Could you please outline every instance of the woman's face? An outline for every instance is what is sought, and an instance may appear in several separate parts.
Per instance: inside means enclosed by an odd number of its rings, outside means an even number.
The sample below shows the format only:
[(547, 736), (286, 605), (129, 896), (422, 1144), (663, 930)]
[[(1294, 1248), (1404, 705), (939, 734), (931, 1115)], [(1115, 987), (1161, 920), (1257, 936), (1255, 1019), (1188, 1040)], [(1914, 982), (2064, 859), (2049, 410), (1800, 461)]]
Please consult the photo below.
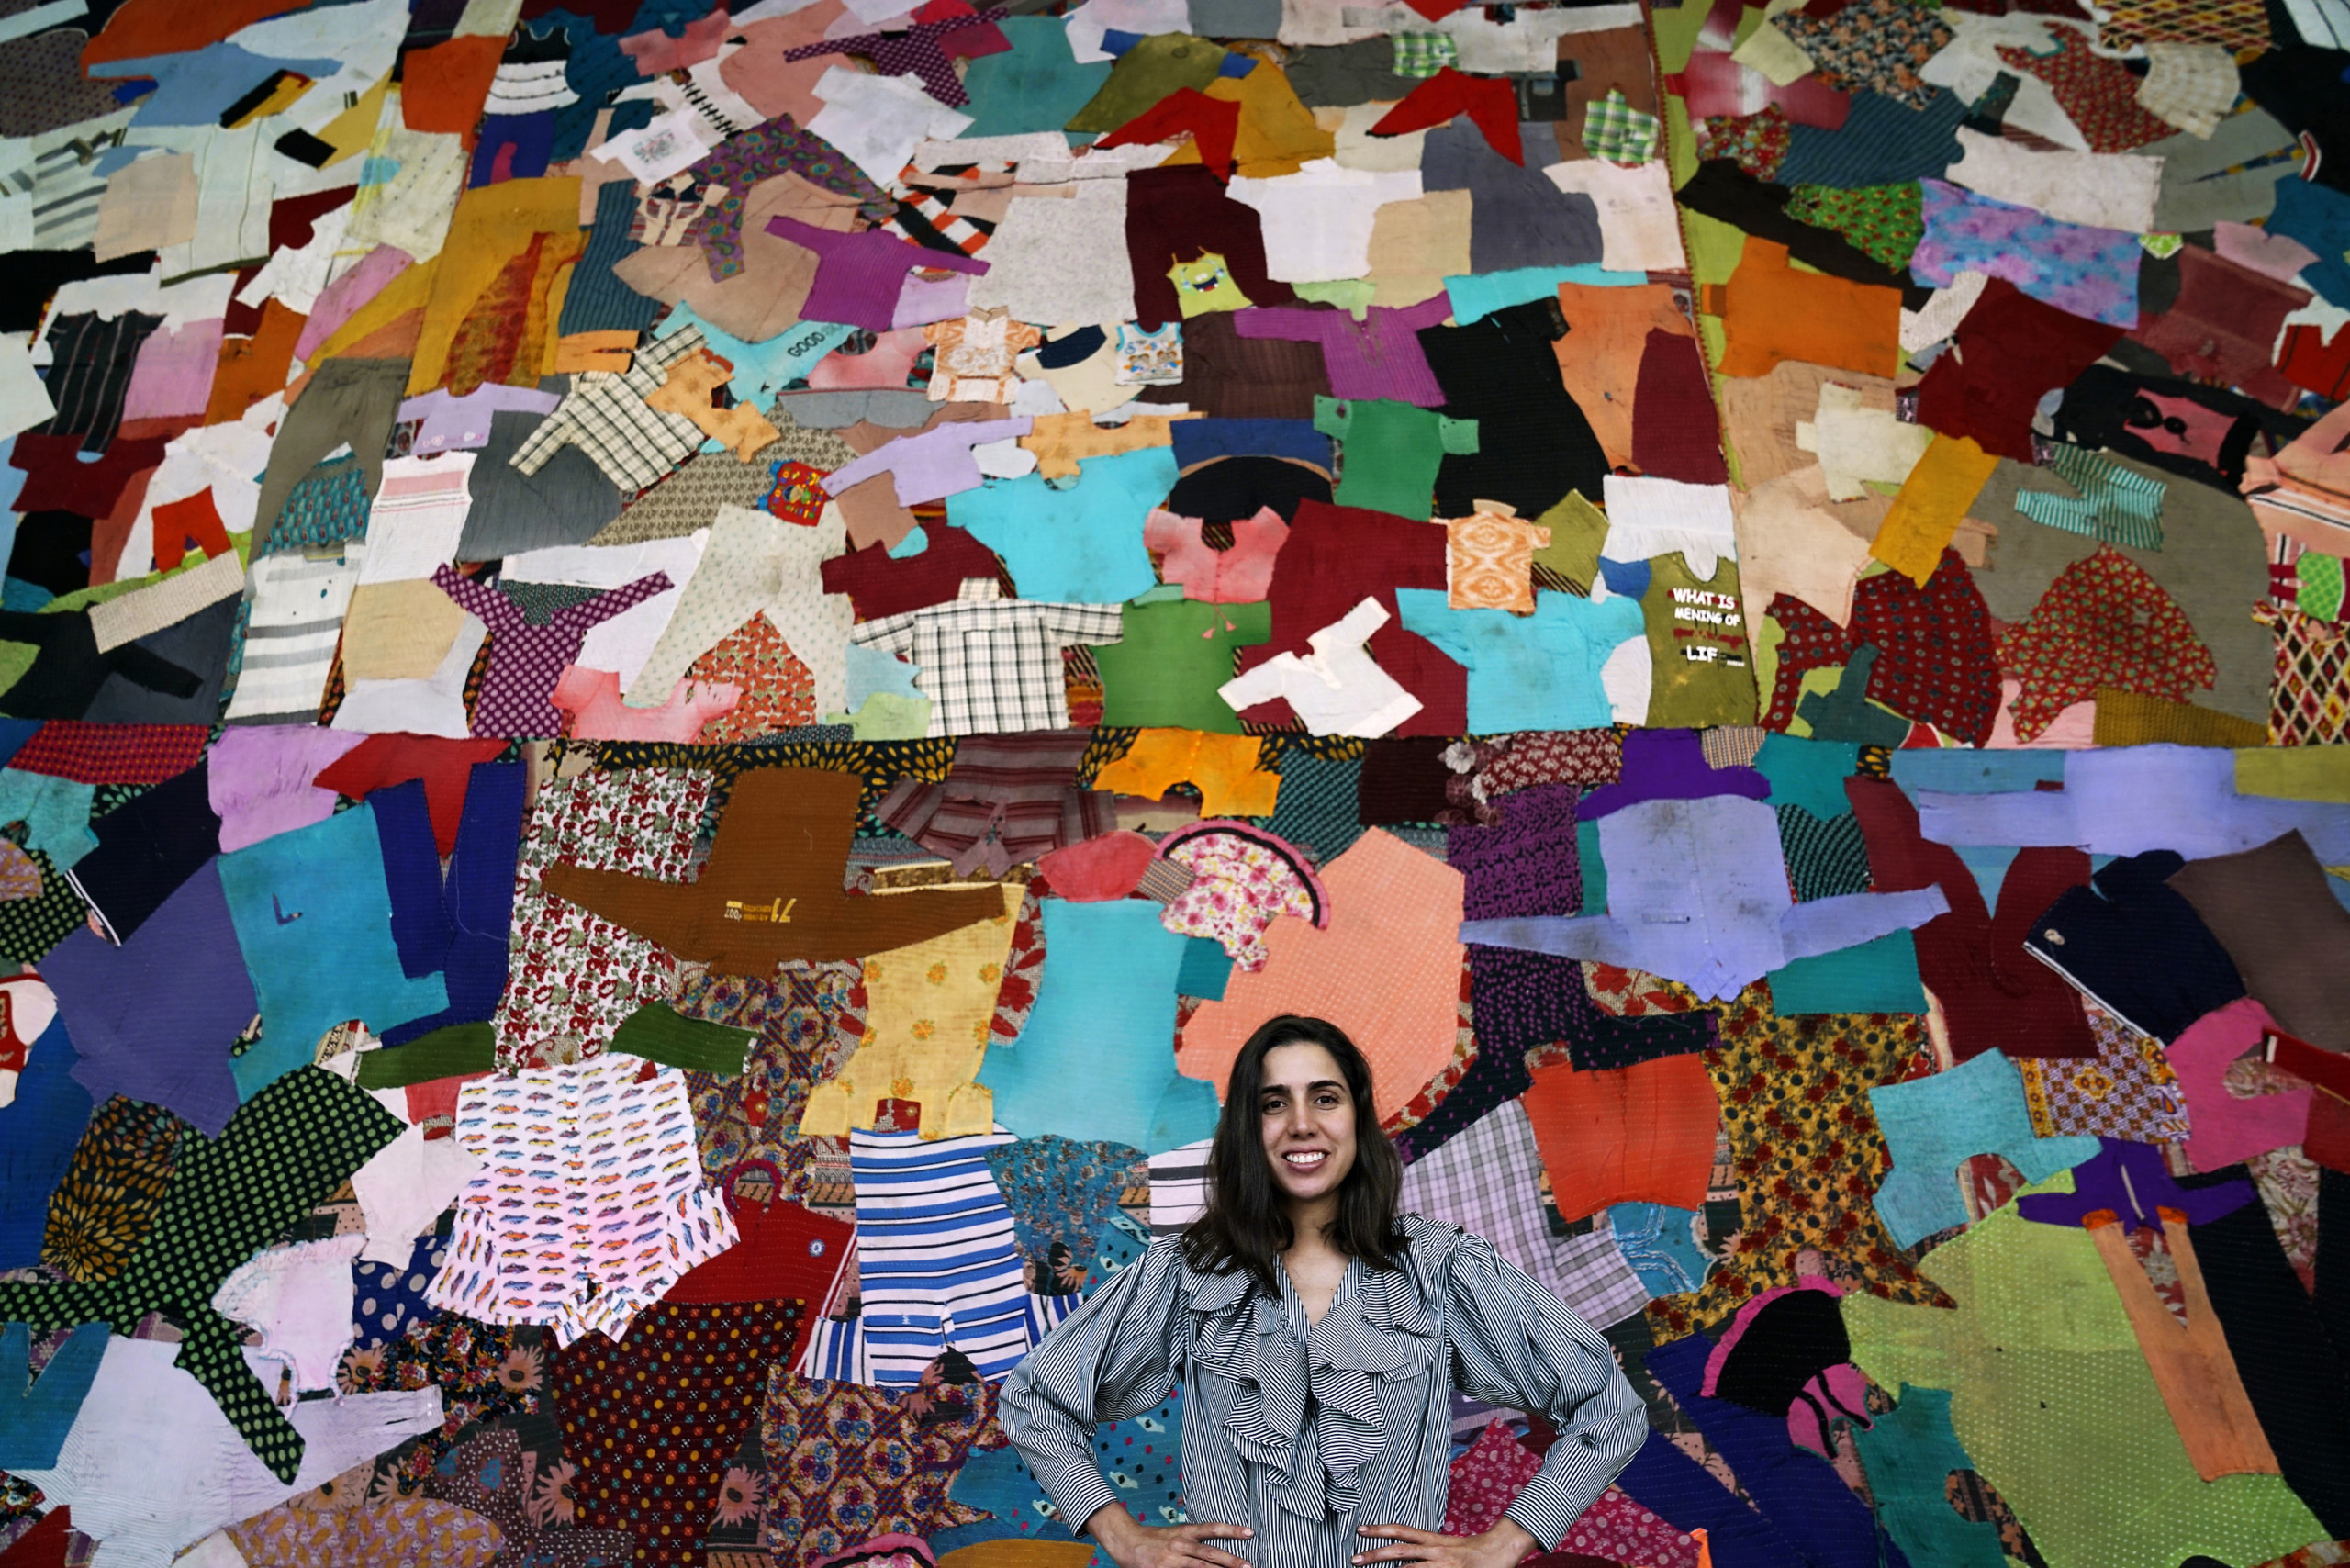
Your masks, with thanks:
[(1339, 1065), (1328, 1050), (1317, 1044), (1301, 1042), (1276, 1047), (1265, 1053), (1260, 1097), (1260, 1135), (1277, 1189), (1292, 1203), (1308, 1202), (1336, 1193), (1356, 1159), (1355, 1107)]

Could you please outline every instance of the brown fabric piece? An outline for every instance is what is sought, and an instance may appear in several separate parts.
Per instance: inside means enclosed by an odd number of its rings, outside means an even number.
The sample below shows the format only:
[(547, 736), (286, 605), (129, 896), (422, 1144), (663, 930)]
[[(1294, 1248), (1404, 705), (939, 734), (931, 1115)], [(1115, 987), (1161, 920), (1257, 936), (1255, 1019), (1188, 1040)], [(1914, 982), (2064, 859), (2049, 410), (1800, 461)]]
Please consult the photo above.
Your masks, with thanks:
[(2266, 725), (2205, 708), (2114, 688), (2100, 688), (2096, 694), (2094, 741), (2099, 746), (2168, 744), (2232, 749), (2262, 747), (2267, 744)]
[(1553, 126), (1561, 159), (1568, 162), (1590, 158), (1583, 142), (1588, 106), (1619, 89), (1633, 109), (1661, 116), (1649, 39), (1643, 27), (1632, 26), (1615, 29), (1566, 35), (1559, 40), (1558, 59), (1575, 62), (1576, 77), (1562, 84), (1567, 107), (1565, 116)]
[(541, 876), (543, 890), (661, 944), (680, 958), (703, 962), (720, 972), (764, 976), (784, 960), (852, 958), (912, 945), (1002, 913), (994, 889), (916, 892), (883, 899), (851, 896), (842, 890), (843, 870), (858, 816), (862, 783), (856, 775), (813, 769), (771, 768), (748, 771), (737, 779), (699, 877), (690, 883), (666, 883), (626, 873), (556, 864)]
[[(1864, 409), (1886, 412), (1895, 410), (1895, 383), (1890, 379), (1845, 371), (1835, 371), (1799, 361), (1782, 361), (1763, 375), (1741, 378), (1725, 377), (1716, 380), (1729, 444), (1739, 464), (1741, 484), (1752, 490), (1785, 474), (1818, 467), (1818, 454), (1802, 450), (1796, 442), (1795, 425), (1817, 418), (1821, 387), (1831, 383), (1860, 390)], [(1882, 510), (1860, 536), (1873, 539)]]
[(1313, 420), (1315, 397), (1332, 395), (1322, 348), (1315, 342), (1239, 337), (1228, 312), (1213, 312), (1183, 320), (1184, 379), (1179, 384), (1144, 388), (1143, 402), (1181, 402), (1212, 418)]
[(688, 303), (702, 319), (722, 330), (748, 342), (765, 342), (797, 322), (817, 272), (816, 253), (767, 231), (767, 219), (779, 215), (840, 233), (856, 228), (857, 198), (829, 192), (789, 172), (753, 185), (746, 198), (740, 230), (744, 263), (741, 272), (722, 280), (713, 279), (703, 250), (693, 244), (645, 246), (613, 265), (613, 275), (637, 292), (670, 304)]
[(2294, 832), (2251, 850), (2188, 863), (2167, 883), (2190, 903), (2236, 966), (2249, 994), (2266, 1007), (2281, 1029), (2326, 1050), (2350, 1052), (2350, 913), (2335, 901), (2327, 884), (2327, 874), (2300, 834)]

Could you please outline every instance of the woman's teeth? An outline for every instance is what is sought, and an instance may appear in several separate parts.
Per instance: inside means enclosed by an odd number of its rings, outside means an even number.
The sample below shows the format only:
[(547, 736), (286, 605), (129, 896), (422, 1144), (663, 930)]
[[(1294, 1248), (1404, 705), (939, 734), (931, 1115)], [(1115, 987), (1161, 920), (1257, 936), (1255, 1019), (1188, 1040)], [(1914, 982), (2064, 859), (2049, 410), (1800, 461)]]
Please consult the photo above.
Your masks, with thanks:
[(1293, 1168), (1305, 1169), (1317, 1166), (1326, 1159), (1326, 1152), (1318, 1150), (1292, 1152), (1283, 1156), (1283, 1160)]

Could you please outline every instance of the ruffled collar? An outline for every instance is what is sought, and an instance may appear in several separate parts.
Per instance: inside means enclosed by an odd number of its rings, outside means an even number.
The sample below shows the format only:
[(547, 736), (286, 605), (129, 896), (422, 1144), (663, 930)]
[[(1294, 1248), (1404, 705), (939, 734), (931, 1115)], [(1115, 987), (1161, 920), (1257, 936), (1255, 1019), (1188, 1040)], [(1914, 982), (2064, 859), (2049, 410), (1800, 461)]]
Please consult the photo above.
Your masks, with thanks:
[[(1382, 1379), (1417, 1367), (1437, 1370), (1440, 1350), (1442, 1287), (1460, 1231), (1414, 1217), (1404, 1220), (1412, 1240), (1403, 1269), (1376, 1272), (1353, 1260), (1325, 1318), (1309, 1327), (1286, 1276), (1270, 1292), (1242, 1270), (1223, 1275), (1190, 1274), (1195, 1361), (1235, 1380), (1235, 1403), (1226, 1435), (1245, 1457), (1281, 1474), (1272, 1495), (1288, 1510), (1315, 1520), (1360, 1505), (1359, 1481), (1364, 1467), (1385, 1449), (1377, 1389)], [(1309, 1401), (1319, 1419), (1307, 1422)]]

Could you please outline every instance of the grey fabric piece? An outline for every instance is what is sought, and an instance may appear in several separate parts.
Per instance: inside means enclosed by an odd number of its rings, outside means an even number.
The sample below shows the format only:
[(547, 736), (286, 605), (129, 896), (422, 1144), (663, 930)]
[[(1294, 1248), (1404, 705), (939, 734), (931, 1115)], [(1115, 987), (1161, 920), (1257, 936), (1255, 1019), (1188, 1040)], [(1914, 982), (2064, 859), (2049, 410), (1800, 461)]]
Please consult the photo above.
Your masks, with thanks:
[(1421, 84), (1421, 79), (1396, 75), (1393, 71), (1393, 49), (1392, 39), (1382, 37), (1348, 45), (1307, 47), (1294, 50), (1284, 72), (1303, 105), (1309, 108), (1326, 106), (1347, 107), (1369, 102), (1401, 100)]
[(202, 677), (198, 690), (183, 699), (146, 689), (118, 674), (108, 676), (83, 716), (86, 722), (208, 725), (218, 720), (240, 602), (233, 598), (210, 605), (177, 623), (136, 641), (136, 645)]
[[(2275, 649), (2270, 633), (2250, 618), (2250, 608), (2267, 594), (2266, 553), (2263, 536), (2249, 507), (2238, 498), (2117, 456), (2111, 459), (2123, 468), (2168, 485), (2162, 510), (2165, 547), (2155, 552), (2114, 546), (2148, 574), (2178, 604), (2213, 655), (2219, 676), (2211, 691), (2190, 693), (2193, 703), (2263, 723), (2269, 711)], [(1998, 528), (1989, 567), (1972, 573), (1991, 614), (2003, 622), (2022, 622), (2064, 568), (2097, 551), (2098, 540), (2038, 523), (2013, 510), (2013, 497), (2022, 488), (2068, 492), (2043, 472), (2003, 458), (1968, 513)]]
[(534, 549), (583, 543), (621, 512), (621, 497), (613, 483), (579, 447), (567, 445), (558, 450), (536, 475), (522, 475), (509, 459), (547, 416), (523, 411), (498, 411), (492, 415), (490, 434), (470, 474), (471, 502), (457, 556), (465, 560), (492, 560)]
[[(1468, 189), (1472, 200), (1471, 251), (1472, 271), (1479, 274), (1526, 267), (1595, 264), (1603, 258), (1604, 244), (1594, 202), (1587, 196), (1564, 194), (1539, 172), (1539, 156), (1520, 166), (1494, 152), (1481, 132), (1464, 119), (1429, 131), (1425, 141), (1421, 167), (1424, 190)], [(1542, 144), (1553, 141), (1549, 127), (1535, 127)]]
[(853, 388), (849, 390), (784, 393), (775, 405), (802, 429), (832, 431), (866, 421), (895, 430), (919, 429), (926, 423), (936, 407), (923, 391)]
[(322, 364), (279, 425), (263, 476), (255, 516), (254, 537), (265, 542), (294, 487), (339, 446), (348, 443), (361, 465), (366, 495), (372, 498), (380, 487), (385, 453), (410, 374), (409, 361), (336, 359)]
[(1273, 39), (1279, 32), (1282, 12), (1280, 0), (1192, 0), (1189, 9), (1191, 30), (1200, 36), (1214, 39)]
[(2275, 207), (2277, 185), (2286, 177), (2298, 177), (2299, 166), (2290, 162), (2231, 174), (2176, 185), (2166, 175), (2158, 195), (2154, 216), (2157, 231), (2188, 233), (2209, 230), (2220, 222), (2258, 222), (2269, 217)]
[(2242, 114), (2227, 116), (2208, 140), (2182, 133), (2134, 150), (2136, 155), (2164, 158), (2163, 178), (2165, 185), (2199, 181), (2257, 157), (2293, 147), (2297, 138), (2274, 117), (2256, 107)]

